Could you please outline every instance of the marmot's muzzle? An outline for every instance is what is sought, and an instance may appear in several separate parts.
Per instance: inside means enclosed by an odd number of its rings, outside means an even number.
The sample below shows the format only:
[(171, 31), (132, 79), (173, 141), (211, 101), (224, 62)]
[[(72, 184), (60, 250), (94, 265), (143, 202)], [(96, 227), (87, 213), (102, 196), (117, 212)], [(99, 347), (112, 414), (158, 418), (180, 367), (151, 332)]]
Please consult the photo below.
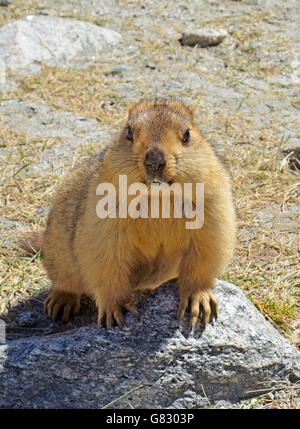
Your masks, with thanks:
[(156, 147), (155, 147), (148, 150), (145, 157), (144, 163), (146, 170), (147, 174), (151, 176), (156, 176), (157, 174), (160, 175), (163, 171), (166, 165), (165, 155), (164, 155), (163, 151), (162, 151)]

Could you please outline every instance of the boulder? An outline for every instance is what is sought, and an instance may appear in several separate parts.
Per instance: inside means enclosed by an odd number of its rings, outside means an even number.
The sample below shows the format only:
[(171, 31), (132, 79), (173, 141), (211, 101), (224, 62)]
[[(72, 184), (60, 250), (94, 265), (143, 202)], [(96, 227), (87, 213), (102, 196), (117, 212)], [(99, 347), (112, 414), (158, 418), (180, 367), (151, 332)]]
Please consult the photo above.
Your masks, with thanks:
[(95, 25), (91, 23), (66, 18), (45, 16), (27, 16), (26, 18), (14, 21), (7, 24), (0, 28), (0, 62), (5, 64), (7, 68), (12, 70), (18, 74), (23, 74), (36, 72), (40, 70), (40, 65), (43, 63), (50, 66), (67, 67), (86, 67), (95, 63), (104, 49), (110, 50), (120, 41), (121, 35), (115, 31)]
[(215, 287), (215, 293), (219, 301), (220, 309), (218, 320), (203, 330), (198, 328), (192, 337), (188, 334), (186, 318), (181, 328), (177, 327), (176, 312), (178, 297), (176, 289), (170, 284), (162, 285), (140, 305), (140, 319), (130, 314), (126, 314), (126, 329), (117, 328), (109, 330), (94, 325), (45, 337), (20, 339), (0, 345), (0, 408), (101, 408), (131, 391), (128, 395), (113, 403), (112, 408), (189, 408), (229, 406), (252, 396), (258, 396), (252, 391), (271, 388), (269, 382), (295, 382), (300, 376), (299, 352), (268, 323), (237, 286), (219, 280)]

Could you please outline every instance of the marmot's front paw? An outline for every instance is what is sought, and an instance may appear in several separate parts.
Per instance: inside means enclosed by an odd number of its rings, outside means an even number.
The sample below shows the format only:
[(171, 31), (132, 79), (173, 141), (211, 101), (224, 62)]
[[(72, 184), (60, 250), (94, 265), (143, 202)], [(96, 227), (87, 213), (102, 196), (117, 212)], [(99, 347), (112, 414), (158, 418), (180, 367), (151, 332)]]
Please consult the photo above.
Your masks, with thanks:
[(183, 318), (187, 308), (190, 300), (190, 316), (189, 323), (193, 332), (199, 316), (201, 305), (201, 324), (205, 326), (209, 322), (212, 317), (216, 318), (218, 310), (218, 303), (211, 290), (194, 292), (195, 293), (189, 293), (183, 290), (179, 291), (180, 296), (180, 300), (178, 308), (177, 316), (180, 322)]
[(79, 313), (80, 305), (80, 297), (75, 294), (52, 289), (48, 296), (44, 302), (44, 306), (48, 317), (54, 320), (58, 318), (60, 310), (64, 310), (63, 311), (61, 318), (66, 323), (69, 319), (72, 311), (73, 316)]
[(103, 305), (98, 306), (98, 324), (103, 325), (110, 329), (116, 322), (119, 327), (123, 328), (125, 323), (122, 309), (124, 308), (132, 313), (136, 316), (138, 315), (137, 309), (134, 303), (130, 302), (126, 304), (122, 305), (115, 305), (113, 306), (109, 304), (105, 306)]

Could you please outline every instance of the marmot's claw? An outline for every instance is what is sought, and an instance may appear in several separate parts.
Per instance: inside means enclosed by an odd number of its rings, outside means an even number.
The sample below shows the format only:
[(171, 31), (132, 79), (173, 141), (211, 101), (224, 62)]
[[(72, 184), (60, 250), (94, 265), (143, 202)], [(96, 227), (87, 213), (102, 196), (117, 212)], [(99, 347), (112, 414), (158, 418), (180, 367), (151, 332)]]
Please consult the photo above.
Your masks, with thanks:
[(183, 318), (190, 300), (190, 314), (189, 323), (191, 331), (193, 335), (196, 324), (198, 320), (201, 308), (201, 317), (200, 321), (201, 325), (205, 326), (212, 318), (217, 318), (218, 307), (218, 303), (211, 290), (206, 291), (202, 291), (189, 294), (184, 293), (184, 291), (180, 291), (180, 300), (177, 315), (180, 322)]
[(177, 312), (177, 316), (179, 323), (180, 323), (183, 318), (185, 313), (188, 306), (188, 297), (186, 296), (181, 296)]
[(123, 315), (121, 307), (115, 310), (111, 310), (106, 312), (98, 310), (98, 325), (102, 326), (106, 326), (109, 330), (110, 329), (114, 327), (115, 323), (122, 329), (123, 329), (125, 324)]
[(196, 327), (196, 322), (192, 322), (190, 325), (190, 335), (193, 336), (194, 335), (195, 325)]
[(123, 313), (121, 308), (120, 308), (114, 312), (114, 317), (116, 322), (121, 329), (125, 328), (124, 327), (124, 320)]
[(131, 303), (128, 303), (124, 305), (125, 308), (135, 316), (138, 317), (140, 317), (140, 315), (138, 311), (136, 306), (135, 305)]
[(71, 313), (74, 315), (78, 314), (80, 307), (80, 299), (78, 295), (72, 293), (56, 290), (52, 290), (44, 302), (44, 306), (47, 316), (53, 320), (57, 320), (60, 310), (64, 310), (62, 314), (61, 319), (65, 322), (69, 321)]
[(210, 297), (211, 314), (211, 318), (217, 320), (218, 314), (218, 302), (217, 300), (211, 292)]

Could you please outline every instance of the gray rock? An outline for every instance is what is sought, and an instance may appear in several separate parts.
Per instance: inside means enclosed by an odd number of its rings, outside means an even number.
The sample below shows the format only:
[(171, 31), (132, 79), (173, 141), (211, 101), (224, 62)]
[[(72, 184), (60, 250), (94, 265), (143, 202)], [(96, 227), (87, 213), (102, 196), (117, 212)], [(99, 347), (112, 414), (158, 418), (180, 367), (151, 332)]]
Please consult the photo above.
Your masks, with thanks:
[(300, 376), (299, 352), (270, 325), (237, 287), (219, 280), (214, 290), (220, 305), (219, 319), (213, 324), (209, 324), (203, 332), (199, 327), (193, 337), (186, 335), (187, 325), (180, 330), (176, 323), (177, 292), (173, 285), (163, 285), (141, 304), (140, 312), (142, 316), (139, 320), (130, 314), (126, 315), (126, 327), (123, 331), (118, 328), (112, 330), (91, 326), (47, 337), (21, 339), (0, 346), (0, 403), (0, 407), (17, 408), (100, 408), (136, 388), (131, 394), (113, 404), (111, 408), (129, 408), (130, 404), (135, 408), (191, 408), (234, 404), (241, 400), (256, 395), (248, 392), (266, 387), (267, 381), (277, 382), (286, 381), (295, 382)]
[(46, 218), (48, 215), (50, 211), (50, 206), (46, 206), (42, 207), (39, 207), (35, 212), (35, 216), (38, 216), (40, 218)]
[[(4, 344), (6, 341), (6, 325), (4, 321), (0, 319), (0, 344)], [(0, 367), (0, 373), (1, 371), (2, 367), (1, 369)]]
[(9, 6), (12, 2), (12, 0), (0, 0), (0, 6)]
[(35, 311), (28, 311), (26, 312), (20, 313), (16, 318), (16, 324), (21, 327), (31, 327), (37, 324), (40, 319), (41, 318), (39, 313)]
[(121, 64), (119, 65), (118, 65), (111, 67), (110, 72), (110, 74), (114, 75), (123, 73), (124, 72), (127, 70), (126, 66), (122, 64)]
[(6, 80), (6, 66), (3, 60), (0, 57), (0, 88), (5, 84)]
[(2, 60), (0, 56), (0, 95), (2, 91), (3, 92), (15, 90), (17, 86), (17, 83), (7, 78), (6, 74), (7, 70), (6, 64), (3, 59)]
[(89, 23), (66, 18), (43, 16), (27, 16), (26, 18), (11, 22), (0, 28), (0, 60), (5, 63), (6, 67), (18, 73), (38, 72), (42, 63), (52, 66), (69, 67), (86, 67), (96, 62), (103, 50), (110, 49), (120, 41), (121, 35), (115, 31)]
[(199, 30), (191, 32), (184, 32), (179, 40), (181, 45), (185, 45), (193, 47), (195, 46), (204, 47), (214, 46), (220, 44), (224, 40), (227, 35), (227, 31), (222, 29), (218, 30), (208, 28), (204, 28)]

